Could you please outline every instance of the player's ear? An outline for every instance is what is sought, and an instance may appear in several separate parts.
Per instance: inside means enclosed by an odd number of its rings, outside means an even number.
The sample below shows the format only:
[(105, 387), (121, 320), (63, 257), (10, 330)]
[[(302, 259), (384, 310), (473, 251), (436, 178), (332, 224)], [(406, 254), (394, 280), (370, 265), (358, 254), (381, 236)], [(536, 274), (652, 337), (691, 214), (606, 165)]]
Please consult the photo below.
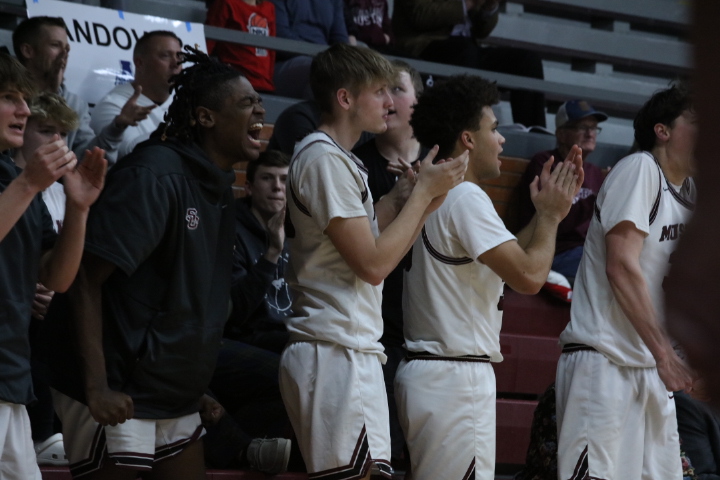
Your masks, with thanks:
[(201, 106), (196, 109), (195, 116), (199, 125), (205, 128), (212, 128), (215, 124), (214, 112), (206, 107)]
[(352, 95), (348, 90), (344, 88), (339, 88), (336, 93), (336, 99), (341, 108), (345, 110), (349, 109), (351, 105), (353, 100)]
[(661, 123), (657, 123), (654, 127), (654, 131), (657, 139), (663, 142), (667, 141), (669, 137), (669, 133), (670, 129), (667, 125)]
[(474, 142), (474, 140), (469, 130), (463, 130), (460, 136), (460, 142), (461, 142), (464, 149), (471, 150), (475, 147)]

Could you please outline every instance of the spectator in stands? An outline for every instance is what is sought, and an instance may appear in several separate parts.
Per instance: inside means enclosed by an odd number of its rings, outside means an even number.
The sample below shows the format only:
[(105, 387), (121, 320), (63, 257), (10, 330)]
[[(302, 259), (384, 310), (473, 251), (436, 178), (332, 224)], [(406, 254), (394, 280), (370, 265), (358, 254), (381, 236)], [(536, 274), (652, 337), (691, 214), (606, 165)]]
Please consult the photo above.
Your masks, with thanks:
[(560, 478), (568, 478), (581, 471), (590, 478), (680, 479), (682, 474), (681, 463), (677, 458), (678, 432), (672, 392), (692, 388), (694, 374), (676, 352), (664, 326), (662, 308), (665, 281), (670, 259), (694, 207), (695, 188), (692, 180), (697, 123), (691, 96), (685, 87), (676, 85), (656, 93), (641, 107), (634, 121), (635, 138), (640, 150), (619, 161), (609, 173), (598, 194), (574, 288), (570, 322), (559, 338), (563, 349), (557, 368), (558, 473)]
[(695, 398), (684, 392), (675, 392), (674, 396), (679, 434), (683, 450), (692, 463), (698, 480), (720, 480), (720, 418), (718, 412), (714, 411), (706, 402)]
[(292, 313), (290, 292), (285, 280), (288, 256), (284, 230), (286, 197), (285, 192), (289, 158), (281, 152), (268, 150), (262, 153), (259, 159), (248, 164), (246, 185), (247, 197), (236, 199), (236, 242), (234, 251), (232, 296), (233, 309), (225, 329), (225, 337), (239, 341), (280, 354), (287, 343), (288, 337), (285, 320)]
[(579, 147), (573, 147), (564, 161), (552, 173), (548, 162), (541, 172), (542, 189), (537, 178), (529, 187), (538, 212), (531, 223), (515, 237), (506, 228), (480, 183), (500, 176), (500, 155), (505, 139), (497, 130), (497, 121), (491, 107), (499, 101), (499, 95), (495, 84), (479, 77), (462, 75), (451, 77), (422, 93), (410, 121), (416, 137), (424, 145), (437, 144), (442, 157), (469, 152), (469, 165), (463, 183), (450, 190), (442, 206), (428, 216), (420, 237), (414, 243), (403, 289), (404, 334), (408, 357), (399, 365), (395, 382), (397, 404), (410, 455), (413, 479), (462, 478), (493, 479), (495, 472), (495, 376), (489, 362), (501, 362), (500, 333), (504, 282), (519, 293), (534, 294), (541, 288), (549, 271), (558, 225), (567, 213), (583, 181), (582, 159)]
[(41, 16), (27, 19), (20, 23), (13, 32), (13, 46), (16, 56), (32, 75), (39, 90), (60, 94), (71, 108), (76, 111), (80, 119), (79, 128), (68, 133), (67, 144), (80, 157), (85, 150), (97, 145), (105, 150), (106, 157), (112, 164), (116, 159), (118, 146), (122, 140), (122, 134), (129, 126), (141, 120), (147, 115), (146, 108), (138, 105), (133, 97), (123, 106), (119, 114), (96, 135), (90, 127), (90, 117), (88, 103), (69, 91), (62, 81), (70, 49), (65, 23), (62, 18)]
[[(498, 22), (500, 0), (396, 0), (393, 15), (393, 25), (397, 49), (405, 55), (435, 62), (488, 70), (542, 79), (544, 74), (541, 58), (534, 52), (509, 47), (487, 48), (478, 45), (478, 41), (488, 36)], [(545, 126), (545, 102), (543, 93), (524, 90), (511, 90), (510, 101), (514, 122), (530, 126)]]
[(372, 48), (382, 52), (387, 52), (393, 41), (392, 25), (387, 0), (345, 0), (345, 21), (348, 34), (348, 40), (351, 45), (356, 45), (361, 42)]
[[(8, 155), (0, 155), (0, 198), (3, 234), (0, 244), (0, 305), (3, 333), (0, 337), (0, 403), (0, 478), (12, 480), (40, 478), (25, 406), (34, 400), (31, 374), (29, 328), (36, 284), (40, 282), (51, 290), (66, 291), (75, 278), (83, 249), (86, 221), (90, 205), (96, 200), (103, 186), (106, 164), (100, 148), (87, 153), (83, 163), (76, 168), (76, 158), (58, 135), (53, 135), (48, 143), (42, 144), (25, 162), (25, 169), (19, 170)], [(22, 66), (8, 55), (2, 54), (0, 60), (0, 151), (23, 147), (23, 132), (30, 113), (26, 101), (34, 92), (33, 80)], [(58, 234), (54, 233), (52, 220), (39, 193), (63, 176), (67, 198), (64, 229)]]
[(380, 284), (401, 260), (418, 234), (426, 215), (441, 203), (447, 190), (459, 182), (465, 172), (466, 155), (437, 165), (431, 164), (435, 150), (423, 162), (414, 188), (402, 210), (375, 209), (367, 185), (367, 173), (360, 160), (349, 152), (364, 130), (380, 133), (386, 129), (386, 116), (393, 103), (386, 89), (394, 74), (391, 64), (378, 53), (368, 49), (336, 44), (316, 56), (313, 62), (311, 84), (322, 113), (321, 127), (297, 145), (288, 179), (289, 198), (288, 207), (295, 234), (292, 238), (288, 279), (294, 291), (293, 316), (287, 321), (291, 340), (281, 356), (280, 382), (282, 395), (310, 475), (320, 477), (329, 473), (336, 479), (368, 478), (372, 475), (391, 475), (387, 401), (382, 375), (383, 348), (379, 341), (382, 331)]
[(135, 69), (134, 81), (116, 86), (94, 108), (90, 123), (91, 127), (98, 135), (119, 116), (126, 104), (136, 104), (137, 110), (133, 122), (122, 132), (122, 139), (118, 147), (117, 160), (127, 155), (140, 143), (148, 139), (162, 121), (172, 101), (170, 93), (170, 79), (180, 71), (182, 60), (182, 41), (171, 31), (151, 31), (144, 34), (136, 43), (133, 54)]
[(289, 337), (284, 321), (291, 313), (291, 301), (289, 289), (284, 278), (288, 257), (284, 229), (286, 197), (285, 190), (289, 158), (281, 152), (268, 150), (260, 154), (259, 158), (248, 163), (246, 189), (248, 196), (235, 200), (235, 247), (233, 257), (232, 312), (225, 328), (224, 339), (210, 386), (211, 391), (228, 413), (215, 427), (208, 430), (206, 457), (208, 465), (220, 468), (248, 465), (246, 454), (253, 442), (271, 443), (277, 446), (275, 457), (265, 456), (262, 464), (251, 464), (255, 468), (272, 474), (286, 471), (290, 450), (290, 441), (282, 438), (252, 438), (252, 436), (277, 436), (288, 430), (289, 424), (279, 391), (278, 378), (280, 354)]
[[(258, 35), (275, 37), (276, 31), (275, 6), (270, 0), (214, 0), (209, 6), (206, 23), (208, 25), (231, 29)], [(208, 52), (222, 61), (242, 70), (257, 92), (274, 92), (273, 76), (275, 65), (275, 51), (263, 48), (249, 46), (226, 42), (218, 42), (207, 39)]]
[[(77, 128), (78, 122), (77, 114), (67, 105), (62, 97), (54, 93), (45, 92), (34, 97), (29, 104), (30, 114), (25, 127), (22, 146), (14, 151), (13, 158), (17, 167), (23, 169), (38, 148), (53, 141), (56, 135), (64, 141), (68, 132)], [(28, 406), (32, 436), (39, 465), (67, 465), (62, 436), (55, 428), (55, 414), (49, 387), (39, 370), (36, 355), (31, 358), (33, 388), (37, 401)], [(54, 293), (38, 282), (33, 305), (29, 331), (30, 337), (31, 351), (36, 352), (40, 349), (40, 328)], [(61, 230), (65, 214), (66, 197), (61, 183), (55, 182), (41, 193), (52, 220), (53, 228), (57, 234)]]
[[(70, 318), (57, 314), (46, 330), (55, 340), (48, 354), (56, 410), (63, 424), (64, 438), (73, 476), (93, 479), (131, 477), (140, 471), (152, 471), (153, 479), (205, 479), (201, 437), (203, 430), (198, 412), (216, 362), (229, 302), (234, 225), (232, 184), (235, 177), (232, 166), (239, 161), (256, 159), (261, 149), (258, 135), (265, 117), (260, 98), (240, 72), (188, 46), (184, 57), (192, 64), (173, 78), (174, 100), (158, 133), (118, 164), (109, 174), (106, 193), (94, 208), (89, 219), (86, 251), (79, 276), (67, 298), (72, 306)], [(48, 316), (58, 307), (56, 294)]]
[(573, 203), (570, 212), (559, 225), (552, 270), (565, 276), (572, 285), (583, 251), (583, 245), (594, 211), (595, 200), (604, 178), (602, 171), (586, 159), (595, 150), (597, 137), (601, 130), (598, 124), (609, 118), (606, 114), (596, 110), (585, 100), (571, 100), (561, 105), (555, 118), (556, 126), (556, 149), (549, 151), (542, 151), (534, 155), (520, 181), (520, 200), (519, 211), (521, 227), (527, 225), (536, 212), (526, 187), (530, 185), (542, 170), (545, 163), (552, 157), (555, 165), (563, 159), (574, 145), (578, 145), (582, 150), (585, 180)]
[[(280, 37), (323, 45), (332, 45), (338, 43), (348, 43), (348, 36), (344, 19), (343, 0), (271, 0), (275, 6), (276, 14), (277, 36)], [(312, 93), (310, 86), (310, 68), (312, 61), (312, 57), (304, 55), (292, 55), (279, 53), (276, 60), (274, 77), (275, 91), (277, 95), (295, 98), (312, 99)]]
[[(396, 71), (395, 79), (390, 83), (390, 94), (393, 100), (393, 107), (388, 111), (387, 130), (352, 150), (359, 157), (368, 170), (368, 187), (378, 209), (389, 203), (401, 206), (405, 201), (412, 185), (406, 178), (410, 164), (425, 157), (430, 151), (426, 148), (422, 147), (413, 135), (410, 119), (418, 95), (423, 89), (422, 79), (417, 71), (401, 60), (394, 60), (392, 63)], [(383, 334), (380, 341), (385, 349), (387, 360), (383, 367), (383, 371), (389, 406), (392, 461), (393, 466), (405, 470), (404, 448), (405, 442), (398, 418), (394, 394), (394, 380), (397, 367), (405, 355), (403, 331), (402, 300), (403, 273), (405, 265), (404, 260), (388, 275), (383, 284), (382, 308), (383, 326)], [(384, 197), (383, 203), (378, 201)]]

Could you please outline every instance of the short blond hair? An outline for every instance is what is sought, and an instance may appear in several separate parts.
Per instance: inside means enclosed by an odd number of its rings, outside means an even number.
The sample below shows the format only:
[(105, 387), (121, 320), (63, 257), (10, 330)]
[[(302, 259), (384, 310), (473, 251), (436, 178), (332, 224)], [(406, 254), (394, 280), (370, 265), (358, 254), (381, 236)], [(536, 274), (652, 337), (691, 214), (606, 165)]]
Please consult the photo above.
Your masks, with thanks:
[(335, 96), (339, 89), (345, 88), (355, 95), (359, 93), (360, 89), (378, 81), (385, 81), (389, 83), (395, 78), (396, 72), (391, 63), (379, 53), (368, 48), (351, 46), (346, 44), (335, 44), (317, 55), (313, 60), (311, 67), (310, 81), (313, 94), (321, 111), (325, 113), (331, 113)]
[(34, 119), (49, 120), (57, 123), (64, 129), (68, 131), (72, 131), (77, 129), (79, 125), (79, 119), (77, 114), (65, 101), (59, 94), (44, 92), (32, 98), (28, 105), (31, 113), (30, 119)]

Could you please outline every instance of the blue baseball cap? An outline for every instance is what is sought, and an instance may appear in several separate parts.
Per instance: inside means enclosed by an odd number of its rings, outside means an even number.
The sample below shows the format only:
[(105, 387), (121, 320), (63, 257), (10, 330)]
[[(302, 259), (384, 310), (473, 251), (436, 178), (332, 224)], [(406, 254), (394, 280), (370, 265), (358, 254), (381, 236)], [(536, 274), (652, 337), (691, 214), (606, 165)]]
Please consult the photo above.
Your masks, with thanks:
[(608, 119), (608, 115), (603, 112), (595, 110), (586, 100), (571, 100), (562, 104), (557, 113), (555, 119), (556, 128), (560, 128), (564, 126), (569, 122), (577, 121), (587, 117), (594, 116), (600, 123)]

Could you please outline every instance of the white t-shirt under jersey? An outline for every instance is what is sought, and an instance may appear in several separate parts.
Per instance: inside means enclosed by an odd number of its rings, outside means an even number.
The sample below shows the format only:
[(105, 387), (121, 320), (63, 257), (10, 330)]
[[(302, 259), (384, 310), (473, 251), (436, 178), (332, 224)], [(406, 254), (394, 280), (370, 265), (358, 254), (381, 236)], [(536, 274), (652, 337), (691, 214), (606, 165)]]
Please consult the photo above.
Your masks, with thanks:
[(646, 152), (639, 152), (624, 158), (610, 172), (597, 197), (595, 214), (588, 231), (583, 255), (575, 282), (571, 312), (571, 321), (559, 338), (561, 344), (578, 343), (592, 346), (620, 366), (639, 367), (654, 367), (655, 360), (614, 297), (606, 273), (606, 248), (605, 237), (610, 230), (621, 222), (629, 221), (646, 234), (640, 258), (640, 264), (656, 314), (663, 321), (663, 294), (662, 283), (668, 271), (670, 256), (677, 246), (679, 238), (693, 210), (694, 188), (690, 179), (683, 188), (671, 185), (666, 179), (652, 155)]
[(290, 240), (290, 261), (286, 278), (293, 291), (293, 316), (286, 321), (292, 341), (328, 341), (359, 351), (380, 354), (384, 362), (383, 346), (378, 342), (383, 330), (381, 313), (382, 285), (374, 286), (359, 278), (341, 256), (325, 232), (328, 225), (333, 218), (367, 217), (374, 237), (379, 236), (371, 195), (367, 185), (367, 171), (359, 159), (338, 145), (326, 133), (316, 132), (307, 136), (296, 145), (287, 180), (288, 207), (295, 234)]
[(411, 267), (405, 274), (403, 300), (405, 345), (408, 350), (419, 352), (426, 351), (440, 356), (489, 355), (493, 362), (501, 362), (499, 339), (502, 317), (500, 302), (503, 292), (503, 280), (487, 266), (477, 260), (481, 254), (515, 238), (505, 227), (487, 194), (478, 186), (469, 182), (464, 182), (451, 190), (441, 207), (429, 216), (422, 232), (413, 246)]

